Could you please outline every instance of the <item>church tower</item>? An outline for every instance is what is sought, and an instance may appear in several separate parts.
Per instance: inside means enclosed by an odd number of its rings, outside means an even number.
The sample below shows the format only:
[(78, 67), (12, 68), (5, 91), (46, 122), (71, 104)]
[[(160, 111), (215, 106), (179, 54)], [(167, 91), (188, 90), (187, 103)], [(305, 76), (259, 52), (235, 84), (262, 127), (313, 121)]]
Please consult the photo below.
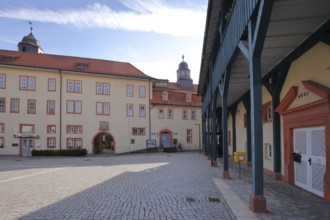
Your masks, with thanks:
[(34, 36), (32, 33), (33, 27), (32, 29), (32, 24), (33, 23), (29, 22), (31, 26), (30, 29), (31, 31), (29, 35), (23, 37), (22, 41), (18, 43), (18, 51), (24, 52), (37, 53), (44, 53), (43, 49), (41, 47), (39, 42)]
[(190, 77), (190, 71), (188, 67), (188, 65), (184, 60), (184, 55), (182, 55), (182, 61), (179, 65), (179, 67), (177, 71), (177, 82), (178, 86), (182, 89), (186, 89), (189, 90), (193, 89), (193, 81)]

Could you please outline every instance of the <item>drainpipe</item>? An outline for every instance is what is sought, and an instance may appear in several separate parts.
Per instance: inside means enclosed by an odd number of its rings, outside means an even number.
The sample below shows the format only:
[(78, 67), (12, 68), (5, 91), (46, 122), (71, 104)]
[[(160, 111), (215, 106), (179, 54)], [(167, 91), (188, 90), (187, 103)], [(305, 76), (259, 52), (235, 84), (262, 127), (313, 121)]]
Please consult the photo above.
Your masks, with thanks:
[(148, 94), (149, 108), (148, 106), (149, 112), (149, 141), (151, 138), (151, 107), (150, 92), (151, 94), (150, 89), (150, 85), (151, 81), (149, 78), (148, 89)]
[(60, 110), (59, 114), (60, 118), (60, 127), (59, 125), (60, 139), (59, 137), (60, 141), (60, 150), (62, 149), (61, 145), (62, 147), (62, 75), (61, 70), (59, 70), (60, 80)]

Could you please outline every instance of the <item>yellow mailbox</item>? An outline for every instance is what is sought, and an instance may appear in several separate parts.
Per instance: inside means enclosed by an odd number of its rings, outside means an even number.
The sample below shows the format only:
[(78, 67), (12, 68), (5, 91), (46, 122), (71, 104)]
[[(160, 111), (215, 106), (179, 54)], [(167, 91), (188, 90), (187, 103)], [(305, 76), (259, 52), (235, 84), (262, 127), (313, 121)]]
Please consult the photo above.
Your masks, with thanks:
[(246, 160), (246, 152), (234, 152), (234, 161), (237, 162), (245, 162)]

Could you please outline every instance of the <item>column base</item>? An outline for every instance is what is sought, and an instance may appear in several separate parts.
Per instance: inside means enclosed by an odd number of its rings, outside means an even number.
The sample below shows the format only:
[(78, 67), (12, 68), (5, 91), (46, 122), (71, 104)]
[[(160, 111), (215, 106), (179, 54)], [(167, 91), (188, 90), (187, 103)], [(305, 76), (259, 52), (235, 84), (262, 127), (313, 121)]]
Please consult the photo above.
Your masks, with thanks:
[(264, 196), (260, 196), (250, 195), (250, 209), (254, 212), (263, 212), (263, 213), (267, 212), (266, 204), (266, 200)]
[(251, 168), (252, 166), (252, 162), (247, 162), (246, 165), (246, 167)]
[(223, 171), (223, 179), (230, 179), (230, 175), (229, 171)]
[(272, 174), (273, 180), (282, 180), (282, 176), (281, 173), (274, 173)]
[(210, 160), (211, 160), (211, 155), (207, 155), (207, 159)]
[(211, 166), (214, 167), (218, 167), (218, 164), (216, 160), (212, 160), (211, 162)]

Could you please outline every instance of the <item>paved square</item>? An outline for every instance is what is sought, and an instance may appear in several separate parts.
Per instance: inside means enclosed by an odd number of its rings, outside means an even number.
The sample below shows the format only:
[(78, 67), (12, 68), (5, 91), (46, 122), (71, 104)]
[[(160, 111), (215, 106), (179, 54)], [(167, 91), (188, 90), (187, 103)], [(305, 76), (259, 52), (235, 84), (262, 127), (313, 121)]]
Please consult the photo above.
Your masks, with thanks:
[(0, 158), (0, 207), (1, 219), (235, 219), (232, 212), (217, 189), (212, 179), (220, 177), (220, 169), (211, 167), (208, 161), (202, 156), (197, 153), (151, 153), (142, 154), (115, 156), (92, 156), (80, 158)]

